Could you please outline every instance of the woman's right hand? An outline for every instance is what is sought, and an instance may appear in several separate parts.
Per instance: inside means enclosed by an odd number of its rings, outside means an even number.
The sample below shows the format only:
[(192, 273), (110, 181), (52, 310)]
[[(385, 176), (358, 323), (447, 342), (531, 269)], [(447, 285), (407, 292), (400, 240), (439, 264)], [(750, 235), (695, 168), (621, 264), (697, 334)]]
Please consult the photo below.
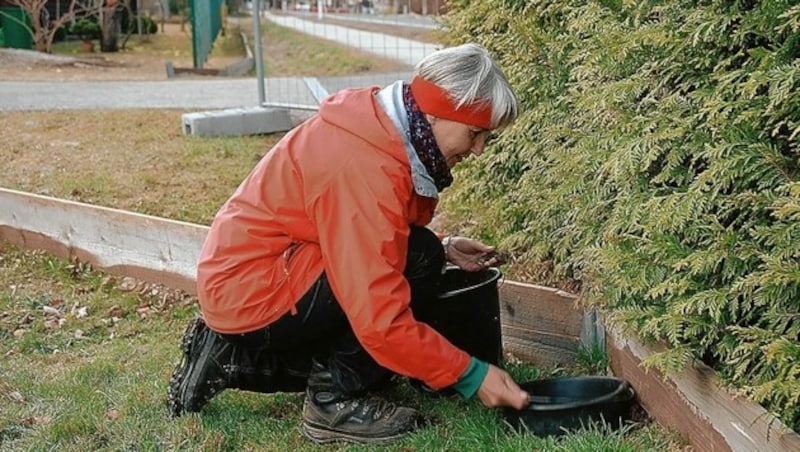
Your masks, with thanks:
[(529, 402), (529, 395), (517, 385), (509, 374), (500, 368), (490, 364), (487, 374), (477, 392), (479, 398), (486, 407), (496, 407), (509, 406), (519, 410), (525, 408)]

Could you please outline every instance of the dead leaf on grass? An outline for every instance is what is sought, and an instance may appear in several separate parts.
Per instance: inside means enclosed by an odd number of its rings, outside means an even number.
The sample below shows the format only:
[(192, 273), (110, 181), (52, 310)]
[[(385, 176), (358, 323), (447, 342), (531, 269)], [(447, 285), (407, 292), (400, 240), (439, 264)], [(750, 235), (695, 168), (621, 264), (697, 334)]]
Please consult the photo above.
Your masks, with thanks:
[(125, 291), (127, 292), (135, 290), (137, 287), (138, 283), (136, 279), (132, 277), (124, 277), (121, 281), (118, 287), (121, 291)]
[(49, 316), (58, 317), (62, 317), (63, 315), (60, 311), (60, 310), (54, 307), (50, 306), (43, 306), (43, 311), (45, 315)]
[(153, 311), (149, 305), (144, 305), (146, 306), (141, 306), (137, 308), (137, 312), (140, 316), (140, 318), (145, 319), (150, 315)]
[(57, 318), (59, 319), (50, 319), (45, 321), (43, 326), (47, 329), (59, 329), (66, 323), (66, 319), (62, 318)]
[(121, 318), (124, 314), (123, 308), (122, 310), (121, 306), (115, 305), (110, 308), (108, 312), (108, 316), (113, 319), (117, 319)]
[(80, 307), (77, 303), (75, 304), (74, 304), (70, 311), (70, 312), (74, 317), (79, 319), (82, 318), (87, 317), (88, 313), (88, 307), (84, 306), (85, 307)]
[(24, 398), (22, 394), (0, 378), (0, 394), (6, 396), (13, 401), (18, 402), (24, 402)]
[(33, 316), (30, 312), (26, 312), (20, 320), (19, 324), (22, 325), (29, 325), (34, 320)]
[(118, 410), (114, 409), (111, 409), (107, 411), (106, 415), (108, 419), (112, 421), (116, 421), (119, 417), (120, 415)]
[(49, 416), (33, 416), (23, 420), (23, 424), (30, 426), (42, 425), (50, 423), (51, 419)]

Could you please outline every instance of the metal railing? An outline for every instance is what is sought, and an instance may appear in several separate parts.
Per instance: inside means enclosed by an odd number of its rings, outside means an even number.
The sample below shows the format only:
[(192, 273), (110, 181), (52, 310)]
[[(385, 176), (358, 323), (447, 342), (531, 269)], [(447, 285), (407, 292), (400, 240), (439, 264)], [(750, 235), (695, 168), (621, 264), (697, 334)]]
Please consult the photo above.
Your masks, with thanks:
[[(374, 71), (335, 76), (317, 76), (308, 73), (286, 74), (277, 77), (269, 73), (273, 42), (254, 40), (254, 53), (259, 91), (259, 105), (267, 107), (279, 107), (310, 110), (316, 110), (322, 99), (342, 89), (388, 84), (398, 80), (406, 80), (410, 78), (415, 63), (441, 46), (437, 44), (381, 32), (381, 28), (396, 27), (426, 29), (434, 29), (439, 26), (435, 16), (425, 16), (418, 14), (371, 14), (338, 12), (304, 11), (281, 9), (260, 9), (257, 1), (253, 3), (253, 16), (263, 19), (254, 21), (254, 36), (261, 36), (262, 23), (283, 27), (360, 51), (378, 58), (396, 62), (392, 71), (379, 73)], [(372, 24), (371, 31), (355, 25), (358, 21)]]

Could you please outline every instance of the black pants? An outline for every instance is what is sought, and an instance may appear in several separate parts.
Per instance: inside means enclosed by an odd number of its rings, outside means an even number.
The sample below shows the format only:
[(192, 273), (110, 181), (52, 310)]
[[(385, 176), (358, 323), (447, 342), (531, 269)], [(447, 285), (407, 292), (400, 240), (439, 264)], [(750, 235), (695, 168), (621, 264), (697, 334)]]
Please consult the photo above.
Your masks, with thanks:
[[(387, 378), (391, 372), (377, 364), (359, 343), (330, 287), (327, 276), (323, 273), (310, 289), (296, 304), (297, 314), (288, 313), (263, 329), (243, 334), (221, 336), (241, 350), (235, 355), (246, 361), (238, 366), (250, 366), (249, 374), (255, 374), (257, 379), (269, 376), (273, 381), (267, 385), (264, 381), (248, 384), (244, 381), (240, 388), (264, 392), (304, 390), (313, 359), (319, 361), (331, 371), (339, 390), (349, 394), (357, 394), (368, 390)], [(434, 301), (445, 258), (443, 249), (437, 236), (427, 228), (412, 226), (409, 238), (407, 259), (404, 275), (411, 285), (411, 306)]]

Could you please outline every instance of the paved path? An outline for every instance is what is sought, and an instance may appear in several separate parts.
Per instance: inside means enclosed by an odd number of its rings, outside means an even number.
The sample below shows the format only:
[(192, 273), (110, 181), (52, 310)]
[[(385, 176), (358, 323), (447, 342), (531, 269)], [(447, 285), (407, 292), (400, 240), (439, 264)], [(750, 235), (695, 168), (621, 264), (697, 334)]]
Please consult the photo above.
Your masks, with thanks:
[[(258, 105), (258, 88), (255, 78), (232, 78), (216, 79), (206, 80), (183, 80), (177, 79), (161, 81), (99, 81), (86, 82), (78, 81), (42, 82), (0, 81), (0, 111), (27, 110), (95, 109), (166, 108), (179, 108), (196, 109), (248, 107)], [(270, 91), (275, 94), (278, 101), (310, 105), (315, 101), (300, 78), (267, 79), (266, 86), (275, 85)], [(276, 94), (283, 91), (293, 93), (292, 99), (280, 99)]]
[[(357, 21), (407, 27), (429, 29), (429, 30), (436, 29), (440, 27), (436, 16), (424, 16), (416, 14), (332, 14), (326, 17), (328, 17), (340, 20)], [(310, 15), (317, 16), (315, 13), (302, 13), (299, 15)]]

